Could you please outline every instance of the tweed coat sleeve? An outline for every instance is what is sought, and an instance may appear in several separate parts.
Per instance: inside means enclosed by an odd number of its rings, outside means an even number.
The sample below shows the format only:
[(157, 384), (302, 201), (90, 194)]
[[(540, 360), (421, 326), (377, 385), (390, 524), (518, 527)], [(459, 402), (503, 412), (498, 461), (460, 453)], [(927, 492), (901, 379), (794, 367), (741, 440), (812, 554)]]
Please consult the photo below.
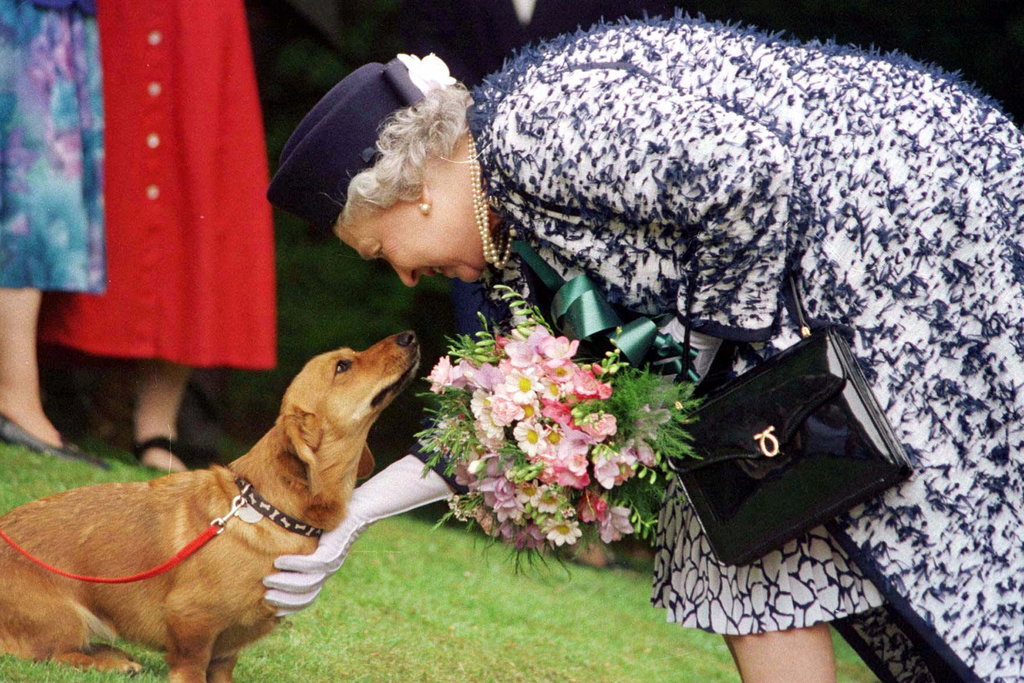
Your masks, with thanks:
[[(777, 313), (778, 290), (788, 254), (787, 213), (794, 168), (788, 150), (771, 130), (720, 102), (663, 84), (629, 63), (569, 65), (535, 74), (493, 107), (494, 122), (484, 135), (483, 162), (492, 191), (505, 213), (533, 239), (541, 253), (569, 275), (587, 271), (615, 302), (650, 313), (685, 312), (687, 285), (696, 286), (692, 322), (712, 335), (725, 326), (756, 335), (766, 333)], [(721, 309), (736, 304), (726, 317)]]

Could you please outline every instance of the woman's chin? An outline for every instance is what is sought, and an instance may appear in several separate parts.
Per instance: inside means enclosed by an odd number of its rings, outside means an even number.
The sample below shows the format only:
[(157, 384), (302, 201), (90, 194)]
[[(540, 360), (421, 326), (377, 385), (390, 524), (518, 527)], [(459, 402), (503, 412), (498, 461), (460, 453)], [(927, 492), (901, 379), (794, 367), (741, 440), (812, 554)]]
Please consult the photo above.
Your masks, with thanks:
[(457, 279), (467, 283), (470, 283), (478, 281), (482, 275), (483, 269), (479, 269), (474, 267), (466, 266), (459, 269), (451, 274), (450, 279)]

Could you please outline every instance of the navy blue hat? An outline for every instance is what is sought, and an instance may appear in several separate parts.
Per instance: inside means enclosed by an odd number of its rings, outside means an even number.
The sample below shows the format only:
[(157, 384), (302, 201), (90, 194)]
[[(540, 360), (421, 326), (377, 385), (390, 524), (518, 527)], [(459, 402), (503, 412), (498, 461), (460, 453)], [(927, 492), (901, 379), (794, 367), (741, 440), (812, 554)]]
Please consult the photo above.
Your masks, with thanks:
[(350, 178), (374, 164), (379, 130), (384, 121), (397, 110), (415, 103), (423, 98), (423, 93), (410, 80), (407, 68), (397, 57), (386, 64), (370, 63), (352, 72), (331, 89), (303, 119), (288, 140), (281, 154), (279, 167), (271, 181), (267, 195), (272, 204), (308, 221), (318, 228), (331, 229), (345, 202)]

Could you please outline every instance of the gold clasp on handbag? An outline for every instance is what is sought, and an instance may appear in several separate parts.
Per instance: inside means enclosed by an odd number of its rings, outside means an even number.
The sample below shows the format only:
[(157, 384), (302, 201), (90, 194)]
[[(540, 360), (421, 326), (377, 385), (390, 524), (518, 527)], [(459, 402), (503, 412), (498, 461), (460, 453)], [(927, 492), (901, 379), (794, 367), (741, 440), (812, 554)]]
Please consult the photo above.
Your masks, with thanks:
[(775, 426), (769, 426), (767, 429), (753, 436), (754, 440), (757, 441), (763, 455), (769, 458), (776, 456), (779, 452), (779, 442), (774, 434), (775, 430)]

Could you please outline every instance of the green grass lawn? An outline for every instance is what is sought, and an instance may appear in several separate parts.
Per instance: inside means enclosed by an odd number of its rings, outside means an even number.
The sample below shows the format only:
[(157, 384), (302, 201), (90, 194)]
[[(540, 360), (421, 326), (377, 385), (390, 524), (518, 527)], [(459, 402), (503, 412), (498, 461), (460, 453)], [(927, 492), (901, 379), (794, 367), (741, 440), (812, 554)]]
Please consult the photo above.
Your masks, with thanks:
[[(306, 683), (344, 681), (414, 683), (457, 682), (704, 682), (739, 681), (722, 638), (666, 623), (663, 612), (650, 608), (648, 572), (591, 569), (573, 564), (531, 568), (516, 574), (506, 550), (459, 529), (433, 527), (430, 523), (409, 516), (382, 521), (367, 531), (355, 545), (343, 569), (328, 584), (314, 606), (285, 620), (271, 635), (242, 652), (235, 679), (242, 682)], [(109, 473), (0, 446), (0, 513), (31, 499), (66, 488), (106, 481), (146, 479), (150, 473), (119, 460)], [(0, 656), (0, 681), (10, 683), (123, 681), (122, 675), (82, 672)], [(875, 681), (852, 651), (837, 639), (840, 682)], [(128, 645), (128, 649), (146, 666), (146, 672), (132, 680), (142, 682), (165, 680), (167, 671), (161, 654)], [(124, 539), (126, 550), (145, 539)]]

